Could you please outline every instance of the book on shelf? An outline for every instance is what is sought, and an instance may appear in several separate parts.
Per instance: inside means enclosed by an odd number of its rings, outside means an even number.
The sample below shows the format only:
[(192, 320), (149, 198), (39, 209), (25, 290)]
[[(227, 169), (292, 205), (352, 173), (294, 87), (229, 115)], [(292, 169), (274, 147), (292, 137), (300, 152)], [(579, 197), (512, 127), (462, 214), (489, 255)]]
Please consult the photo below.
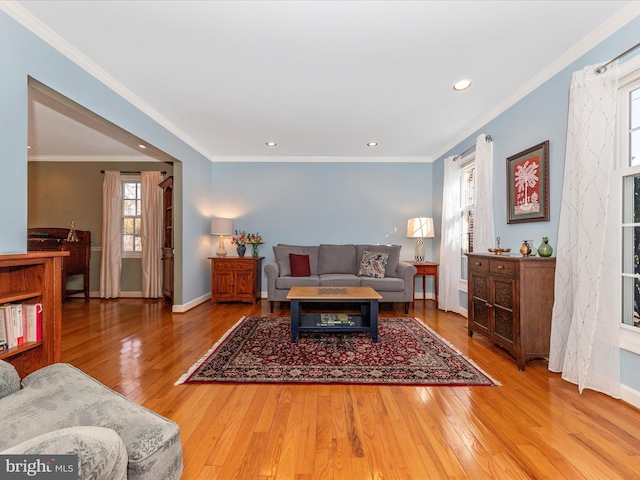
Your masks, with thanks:
[(39, 302), (35, 304), (26, 304), (22, 307), (25, 311), (26, 331), (26, 340), (30, 342), (41, 341), (42, 339), (42, 306)]
[(351, 326), (355, 325), (348, 314), (324, 313), (325, 314), (320, 314), (320, 318), (316, 325), (317, 326)]
[(5, 313), (3, 308), (0, 308), (0, 349), (8, 348), (7, 336), (5, 322), (4, 317), (5, 319)]
[(0, 347), (2, 344), (2, 336), (8, 349), (20, 346), (27, 342), (42, 341), (42, 313), (43, 309), (41, 303), (36, 304), (11, 304), (0, 306), (0, 322), (2, 325), (0, 328)]

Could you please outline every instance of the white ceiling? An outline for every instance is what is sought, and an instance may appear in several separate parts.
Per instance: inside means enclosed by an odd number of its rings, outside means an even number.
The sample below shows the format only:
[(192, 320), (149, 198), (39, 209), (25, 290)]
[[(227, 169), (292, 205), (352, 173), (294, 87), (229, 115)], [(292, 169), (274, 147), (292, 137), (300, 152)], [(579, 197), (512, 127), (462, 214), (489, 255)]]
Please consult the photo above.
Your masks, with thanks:
[[(620, 1), (250, 1), (30, 1), (9, 2), (3, 8), (35, 31), (34, 15), (56, 34), (40, 27), (37, 33), (68, 55), (187, 142), (212, 160), (244, 159), (256, 156), (299, 157), (403, 157), (436, 158), (509, 106), (639, 12), (638, 2)], [(92, 145), (74, 143), (72, 122), (65, 122), (46, 142), (55, 155), (91, 154)], [(46, 122), (33, 129), (38, 138), (51, 128), (52, 116), (38, 113), (34, 120)], [(465, 92), (454, 92), (451, 85), (463, 78), (473, 79), (473, 86)], [(266, 141), (277, 141), (277, 147), (266, 147)], [(374, 149), (365, 145), (370, 141), (380, 142)]]

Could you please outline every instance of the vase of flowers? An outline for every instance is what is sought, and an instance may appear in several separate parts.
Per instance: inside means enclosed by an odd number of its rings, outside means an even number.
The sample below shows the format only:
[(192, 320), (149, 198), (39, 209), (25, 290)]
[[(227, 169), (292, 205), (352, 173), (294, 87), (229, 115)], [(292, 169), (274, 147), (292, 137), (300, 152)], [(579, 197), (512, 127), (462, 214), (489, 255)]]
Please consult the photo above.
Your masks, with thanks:
[(246, 250), (246, 244), (250, 241), (245, 231), (241, 231), (235, 230), (235, 234), (232, 236), (231, 241), (232, 244), (236, 245), (237, 253), (239, 257), (244, 257)]
[(252, 246), (252, 257), (257, 258), (259, 255), (259, 245), (263, 243), (264, 243), (262, 238), (258, 233), (254, 234), (249, 234), (248, 237), (248, 241)]

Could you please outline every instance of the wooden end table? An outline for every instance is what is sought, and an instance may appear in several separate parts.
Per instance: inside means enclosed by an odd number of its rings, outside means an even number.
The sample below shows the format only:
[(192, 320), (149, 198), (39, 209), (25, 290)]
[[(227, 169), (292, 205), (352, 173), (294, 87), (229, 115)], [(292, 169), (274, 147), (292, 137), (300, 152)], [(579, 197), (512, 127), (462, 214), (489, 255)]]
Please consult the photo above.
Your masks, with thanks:
[(426, 300), (426, 276), (434, 276), (435, 297), (436, 309), (438, 308), (438, 270), (439, 264), (432, 262), (409, 262), (416, 267), (417, 271), (414, 277), (414, 301), (415, 299), (415, 277), (422, 276), (423, 280), (422, 287), (423, 285), (423, 301)]
[[(291, 301), (291, 342), (296, 343), (300, 331), (315, 332), (356, 332), (367, 331), (371, 333), (373, 343), (378, 343), (378, 301), (383, 297), (370, 287), (316, 287), (294, 286), (290, 290), (286, 298)], [(311, 303), (355, 303), (360, 305), (360, 314), (308, 313), (302, 313), (302, 305)]]

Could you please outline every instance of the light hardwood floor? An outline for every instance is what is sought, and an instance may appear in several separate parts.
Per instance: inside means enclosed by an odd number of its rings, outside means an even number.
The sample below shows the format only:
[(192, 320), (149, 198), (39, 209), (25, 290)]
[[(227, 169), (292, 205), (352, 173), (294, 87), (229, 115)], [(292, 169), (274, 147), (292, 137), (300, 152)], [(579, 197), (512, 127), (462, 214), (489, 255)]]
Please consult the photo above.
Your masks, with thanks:
[[(270, 316), (268, 303), (201, 305), (184, 314), (173, 314), (162, 302), (123, 299), (106, 301), (68, 300), (63, 308), (63, 362), (69, 362), (125, 396), (179, 423), (184, 453), (184, 479), (291, 479), (300, 480), (323, 479), (627, 479), (640, 478), (640, 411), (623, 402), (589, 390), (580, 395), (576, 387), (547, 370), (545, 361), (535, 359), (521, 373), (510, 356), (480, 336), (468, 337), (464, 317), (436, 311), (433, 301), (416, 301), (408, 315), (419, 317), (503, 385), (498, 387), (428, 387), (305, 385), (173, 385), (175, 381), (219, 339), (241, 316)], [(381, 305), (381, 317), (403, 317), (402, 305)], [(286, 304), (273, 315), (289, 316)]]

